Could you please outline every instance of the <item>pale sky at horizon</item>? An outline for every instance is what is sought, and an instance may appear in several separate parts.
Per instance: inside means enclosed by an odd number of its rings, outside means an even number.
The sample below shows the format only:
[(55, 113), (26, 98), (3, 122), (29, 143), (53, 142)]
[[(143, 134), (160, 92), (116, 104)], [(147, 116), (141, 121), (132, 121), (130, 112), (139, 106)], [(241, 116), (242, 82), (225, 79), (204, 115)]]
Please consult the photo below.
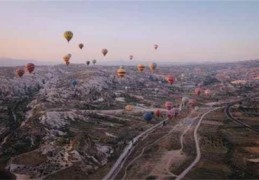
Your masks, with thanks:
[[(190, 61), (194, 62), (199, 61), (233, 61), (259, 58), (259, 1), (242, 2), (204, 1), (197, 2), (162, 1), (147, 1), (121, 2), (115, 1), (105, 2), (86, 2), (80, 1), (74, 2), (44, 1), (40, 2), (26, 1), (20, 2), (18, 1), (8, 2), (0, 1), (0, 57), (11, 58), (61, 62), (64, 55), (70, 53), (72, 54), (71, 62), (80, 63), (87, 60), (96, 59), (105, 62), (105, 60), (128, 60), (130, 54), (134, 55), (134, 60), (159, 61), (183, 62)], [(71, 30), (75, 34), (69, 45), (64, 38), (62, 33), (67, 30)], [(106, 48), (110, 51), (104, 59), (101, 53), (101, 48)], [(86, 44), (82, 51), (77, 47), (80, 42)], [(157, 43), (159, 47), (156, 53), (153, 49), (153, 45)]]

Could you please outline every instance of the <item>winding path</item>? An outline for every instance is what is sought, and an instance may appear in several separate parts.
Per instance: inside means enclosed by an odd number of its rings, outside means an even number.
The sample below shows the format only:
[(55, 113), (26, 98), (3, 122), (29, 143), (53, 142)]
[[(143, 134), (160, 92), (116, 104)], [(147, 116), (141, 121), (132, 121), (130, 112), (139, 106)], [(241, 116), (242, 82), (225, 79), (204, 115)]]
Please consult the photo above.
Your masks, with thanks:
[(137, 136), (133, 139), (133, 143), (131, 142), (126, 146), (123, 152), (118, 159), (109, 172), (103, 179), (103, 180), (114, 179), (119, 172), (123, 166), (127, 157), (128, 157), (134, 148), (134, 146), (133, 145), (142, 137), (150, 133), (157, 128), (163, 125), (163, 122), (165, 122), (169, 120), (164, 120), (143, 132)]
[(205, 116), (213, 111), (217, 110), (218, 109), (222, 108), (223, 107), (218, 107), (216, 108), (215, 108), (203, 114), (200, 119), (194, 131), (195, 146), (196, 148), (196, 157), (194, 161), (179, 175), (177, 176), (176, 180), (179, 180), (183, 178), (188, 173), (189, 173), (192, 168), (199, 162), (201, 155), (200, 149), (199, 142), (197, 134), (197, 132), (201, 123), (201, 122)]

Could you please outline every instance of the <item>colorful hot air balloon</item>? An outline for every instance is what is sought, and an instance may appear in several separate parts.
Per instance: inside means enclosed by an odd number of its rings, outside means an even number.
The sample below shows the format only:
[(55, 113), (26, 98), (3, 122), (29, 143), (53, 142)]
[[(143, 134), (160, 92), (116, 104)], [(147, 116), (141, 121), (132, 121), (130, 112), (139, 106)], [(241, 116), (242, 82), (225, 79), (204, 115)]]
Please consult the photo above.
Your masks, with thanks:
[(71, 83), (71, 84), (74, 88), (77, 84), (77, 80), (72, 80)]
[(124, 68), (120, 67), (117, 71), (118, 78), (119, 76), (121, 78), (125, 76), (126, 72)]
[(131, 105), (126, 105), (125, 108), (126, 111), (131, 111), (135, 108)]
[(143, 117), (144, 117), (144, 120), (148, 122), (152, 120), (153, 116), (154, 113), (152, 112), (146, 112)]
[(206, 89), (204, 92), (205, 95), (207, 96), (211, 95), (211, 90), (210, 89)]
[(158, 108), (155, 112), (155, 114), (158, 118), (159, 117), (161, 116), (161, 112)]
[(155, 44), (154, 47), (155, 50), (159, 49), (158, 48), (158, 44)]
[(31, 74), (34, 70), (35, 69), (35, 65), (32, 63), (28, 63), (25, 67), (26, 70)]
[(93, 62), (92, 63), (95, 65), (97, 61), (95, 59), (91, 61)]
[(69, 42), (72, 38), (73, 36), (73, 32), (71, 31), (65, 31), (64, 34), (65, 39)]
[(157, 66), (157, 64), (155, 63), (151, 63), (150, 65), (150, 69), (153, 73), (154, 72)]
[(63, 57), (63, 58), (66, 65), (69, 65), (70, 64), (69, 59), (70, 61), (71, 54), (69, 54)]
[(86, 61), (87, 66), (91, 65), (90, 64), (90, 61)]
[(81, 50), (84, 46), (84, 45), (85, 44), (81, 43), (78, 45)]
[(137, 67), (137, 68), (139, 72), (143, 72), (145, 68), (145, 66), (141, 64), (140, 63)]
[(166, 76), (166, 80), (171, 86), (173, 84), (175, 80), (173, 76), (172, 75), (168, 75)]
[(155, 88), (154, 90), (156, 95), (157, 93), (158, 95), (159, 89), (159, 88)]
[(166, 109), (169, 110), (173, 107), (173, 103), (169, 101), (168, 100), (165, 104)]
[(133, 59), (133, 55), (131, 55), (129, 57), (131, 61)]
[(194, 99), (189, 99), (188, 104), (190, 107), (194, 108), (194, 107), (196, 104), (196, 100)]
[(108, 52), (108, 50), (106, 49), (102, 49), (102, 53), (105, 57)]
[(25, 71), (22, 69), (16, 69), (15, 73), (16, 73), (17, 76), (22, 77), (24, 75)]
[(182, 103), (184, 106), (187, 105), (187, 104), (189, 100), (189, 98), (187, 97), (182, 97)]
[(167, 111), (167, 115), (168, 119), (171, 119), (176, 116), (176, 110), (174, 109), (169, 110)]
[(199, 87), (198, 87), (196, 88), (195, 89), (195, 93), (197, 96), (201, 96), (200, 95), (202, 91), (203, 90)]

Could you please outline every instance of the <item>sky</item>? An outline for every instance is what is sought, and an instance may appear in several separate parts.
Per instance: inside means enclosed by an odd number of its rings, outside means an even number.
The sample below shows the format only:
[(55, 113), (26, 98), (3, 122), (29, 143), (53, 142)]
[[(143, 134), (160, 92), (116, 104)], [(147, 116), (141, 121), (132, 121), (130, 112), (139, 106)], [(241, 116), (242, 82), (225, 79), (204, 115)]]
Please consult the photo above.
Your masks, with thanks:
[[(259, 1), (170, 1), (144, 1), (74, 1), (0, 1), (0, 58), (32, 59), (41, 61), (62, 62), (65, 54), (72, 53), (71, 62), (77, 63), (81, 63), (87, 60), (96, 59), (105, 64), (106, 61), (129, 61), (129, 55), (133, 55), (135, 61), (176, 62), (200, 62), (207, 61), (211, 62), (224, 61), (235, 61), (259, 58)], [(68, 30), (72, 31), (75, 35), (68, 44), (62, 34)], [(109, 52), (104, 58), (100, 52), (103, 48), (107, 48)], [(78, 47), (78, 43), (84, 43), (85, 47), (81, 50)], [(159, 44), (158, 50), (154, 51), (153, 44)]]

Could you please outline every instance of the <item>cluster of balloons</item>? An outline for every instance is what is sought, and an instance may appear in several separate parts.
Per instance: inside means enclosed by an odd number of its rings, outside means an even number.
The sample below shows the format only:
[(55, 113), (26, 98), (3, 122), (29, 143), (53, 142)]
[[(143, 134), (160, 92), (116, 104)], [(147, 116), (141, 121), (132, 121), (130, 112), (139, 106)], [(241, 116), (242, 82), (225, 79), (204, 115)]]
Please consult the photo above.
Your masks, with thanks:
[(203, 91), (201, 87), (196, 87), (194, 91), (195, 95), (200, 96), (203, 92), (206, 96), (210, 96), (212, 93), (210, 89), (207, 89)]
[[(73, 37), (73, 32), (71, 31), (65, 31), (64, 34), (64, 38), (67, 40), (68, 44)], [(66, 65), (69, 65), (70, 63), (71, 54), (64, 56), (63, 58), (65, 62)], [(109, 51), (105, 48), (101, 50), (101, 53), (104, 55), (102, 56), (106, 56), (108, 52)], [(83, 43), (79, 43), (78, 47), (81, 49), (83, 49), (84, 45)], [(92, 62), (94, 65), (96, 62), (95, 58)], [(89, 65), (90, 65), (90, 61), (87, 61), (86, 64)], [(133, 58), (132, 56), (131, 60)]]
[(18, 77), (22, 77), (25, 73), (26, 71), (30, 74), (34, 71), (35, 67), (36, 66), (32, 63), (28, 63), (23, 69), (21, 68), (16, 69), (16, 71), (15, 72)]

